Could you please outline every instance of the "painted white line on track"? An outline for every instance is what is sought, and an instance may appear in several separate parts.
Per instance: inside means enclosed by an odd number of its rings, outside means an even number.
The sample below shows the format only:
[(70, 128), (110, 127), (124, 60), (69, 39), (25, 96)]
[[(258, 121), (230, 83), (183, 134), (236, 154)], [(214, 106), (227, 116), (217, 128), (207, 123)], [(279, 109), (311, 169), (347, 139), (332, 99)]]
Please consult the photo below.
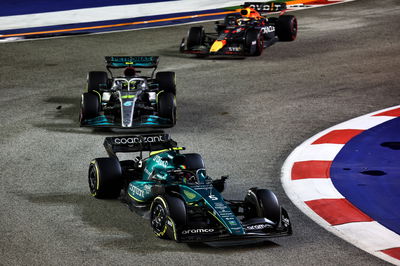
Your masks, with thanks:
[[(392, 248), (400, 248), (400, 235), (392, 231), (375, 221), (346, 222), (346, 223), (333, 225), (315, 212), (306, 202), (318, 200), (345, 200), (341, 194), (337, 191), (330, 178), (319, 177), (315, 178), (302, 178), (296, 179), (293, 169), (300, 163), (315, 161), (332, 161), (340, 151), (345, 144), (315, 144), (315, 142), (333, 131), (342, 130), (366, 130), (397, 117), (388, 115), (373, 116), (391, 110), (400, 109), (400, 105), (381, 110), (355, 118), (334, 126), (323, 131), (306, 140), (291, 153), (284, 163), (281, 172), (281, 179), (285, 192), (295, 205), (303, 212), (317, 223), (326, 229), (354, 245), (380, 258), (396, 265), (400, 265), (400, 260), (386, 254), (381, 251)], [(319, 175), (312, 172), (315, 169), (311, 169), (297, 167), (297, 175), (301, 176), (301, 169), (310, 170), (311, 175)]]

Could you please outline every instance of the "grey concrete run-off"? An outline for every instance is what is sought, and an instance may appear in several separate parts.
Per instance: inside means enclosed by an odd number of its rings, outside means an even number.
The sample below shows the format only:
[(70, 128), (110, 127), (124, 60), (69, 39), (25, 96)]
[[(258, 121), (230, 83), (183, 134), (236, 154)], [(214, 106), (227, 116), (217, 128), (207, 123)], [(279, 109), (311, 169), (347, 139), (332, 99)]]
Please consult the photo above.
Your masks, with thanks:
[[(290, 152), (305, 139), (330, 126), (366, 113), (399, 104), (400, 94), (400, 38), (398, 32), (400, 25), (400, 2), (393, 0), (361, 0), (345, 4), (297, 12), (299, 35), (295, 42), (277, 44), (267, 49), (261, 57), (241, 59), (199, 59), (178, 54), (178, 44), (186, 34), (189, 25), (146, 30), (0, 44), (1, 135), (0, 144), (1, 166), (0, 193), (0, 265), (274, 265), (380, 265), (384, 262), (347, 243), (321, 228), (302, 213), (288, 200), (280, 184), (280, 170), (283, 162)], [(209, 175), (216, 177), (225, 174), (231, 174), (225, 197), (231, 199), (242, 199), (247, 189), (254, 186), (272, 189), (291, 215), (294, 227), (294, 236), (272, 239), (264, 244), (230, 248), (212, 248), (201, 245), (186, 245), (158, 239), (153, 235), (149, 223), (117, 201), (96, 200), (89, 195), (87, 180), (88, 164), (92, 158), (106, 156), (102, 144), (104, 137), (117, 134), (80, 128), (77, 123), (80, 99), (88, 70), (104, 70), (104, 55), (161, 55), (159, 69), (177, 71), (178, 125), (167, 132), (189, 151), (203, 154)], [(213, 29), (213, 23), (203, 23), (209, 31)]]

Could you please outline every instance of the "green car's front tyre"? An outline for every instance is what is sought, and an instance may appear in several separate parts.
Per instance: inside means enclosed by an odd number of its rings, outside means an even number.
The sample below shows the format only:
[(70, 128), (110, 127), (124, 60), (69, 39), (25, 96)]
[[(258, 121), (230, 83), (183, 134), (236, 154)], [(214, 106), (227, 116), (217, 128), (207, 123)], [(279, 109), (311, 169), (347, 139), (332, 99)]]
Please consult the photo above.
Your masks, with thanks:
[(100, 199), (111, 198), (117, 198), (120, 194), (121, 189), (122, 185), (122, 170), (120, 164), (117, 159), (113, 158), (96, 158), (90, 163), (88, 177), (89, 186), (91, 194), (95, 197)]
[(173, 239), (177, 240), (176, 229), (177, 227), (181, 227), (186, 225), (186, 210), (185, 203), (181, 199), (167, 195), (160, 195), (155, 198), (152, 203), (150, 210), (150, 220), (153, 231), (156, 236), (163, 239)]

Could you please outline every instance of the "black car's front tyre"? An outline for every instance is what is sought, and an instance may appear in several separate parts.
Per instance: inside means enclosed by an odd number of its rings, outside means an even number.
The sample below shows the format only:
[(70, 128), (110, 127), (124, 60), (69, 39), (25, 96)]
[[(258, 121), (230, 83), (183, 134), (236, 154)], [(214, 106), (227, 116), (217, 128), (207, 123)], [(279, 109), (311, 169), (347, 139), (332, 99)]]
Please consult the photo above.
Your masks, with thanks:
[(282, 15), (281, 17), (280, 15), (276, 23), (276, 33), (280, 41), (293, 41), (296, 39), (297, 35), (297, 20), (295, 16), (291, 15)]
[(159, 94), (157, 99), (158, 103), (158, 112), (160, 117), (168, 119), (171, 121), (172, 125), (175, 125), (176, 121), (176, 104), (175, 95), (169, 92), (163, 92)]
[(111, 198), (117, 198), (120, 194), (121, 189), (122, 185), (122, 170), (119, 161), (115, 158), (96, 158), (91, 162), (89, 166), (88, 179), (90, 191), (93, 196), (100, 199)]
[(160, 238), (167, 239), (173, 239), (178, 240), (177, 237), (176, 229), (182, 227), (186, 225), (186, 207), (185, 203), (181, 199), (167, 195), (158, 195), (153, 201), (150, 208), (150, 220), (151, 226), (155, 235)]
[(80, 119), (79, 117), (81, 125), (86, 119), (88, 119), (93, 118), (99, 115), (100, 109), (100, 101), (99, 96), (95, 93), (91, 93), (87, 92), (82, 95), (81, 104)]

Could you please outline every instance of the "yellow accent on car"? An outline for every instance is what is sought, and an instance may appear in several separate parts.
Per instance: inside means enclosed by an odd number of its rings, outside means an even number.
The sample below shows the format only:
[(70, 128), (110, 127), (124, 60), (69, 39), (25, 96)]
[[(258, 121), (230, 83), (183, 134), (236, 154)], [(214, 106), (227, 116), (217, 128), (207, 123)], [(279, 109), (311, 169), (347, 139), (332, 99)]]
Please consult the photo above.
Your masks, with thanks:
[(226, 42), (225, 40), (219, 41), (220, 40), (216, 40), (213, 44), (210, 49), (210, 52), (218, 52), (221, 48), (225, 46)]
[(149, 156), (150, 155), (151, 156), (156, 155), (160, 153), (169, 151), (174, 150), (184, 150), (184, 147), (175, 147), (171, 149), (166, 149), (150, 152)]
[(101, 102), (102, 97), (100, 93), (98, 91), (94, 90), (92, 91), (96, 93), (97, 93), (99, 97), (99, 101)]
[[(166, 209), (168, 208), (167, 205), (167, 204), (162, 197), (158, 196), (153, 200), (153, 202), (151, 206), (152, 209), (153, 204), (156, 199), (159, 199), (163, 204)], [(165, 223), (165, 227), (163, 231), (159, 233), (156, 233), (157, 236), (162, 236), (166, 233), (167, 227), (167, 223)], [(167, 219), (171, 219), (168, 215), (167, 218)]]
[(129, 193), (127, 194), (136, 201), (141, 202), (145, 202), (145, 200), (141, 200), (136, 198)]
[(156, 103), (158, 103), (158, 98), (160, 93), (164, 92), (164, 90), (159, 91), (156, 95)]
[(183, 191), (185, 195), (186, 196), (191, 200), (195, 198), (196, 198), (196, 194), (193, 193), (189, 191), (185, 190)]
[(124, 95), (120, 97), (124, 99), (129, 99), (137, 97), (134, 95)]

